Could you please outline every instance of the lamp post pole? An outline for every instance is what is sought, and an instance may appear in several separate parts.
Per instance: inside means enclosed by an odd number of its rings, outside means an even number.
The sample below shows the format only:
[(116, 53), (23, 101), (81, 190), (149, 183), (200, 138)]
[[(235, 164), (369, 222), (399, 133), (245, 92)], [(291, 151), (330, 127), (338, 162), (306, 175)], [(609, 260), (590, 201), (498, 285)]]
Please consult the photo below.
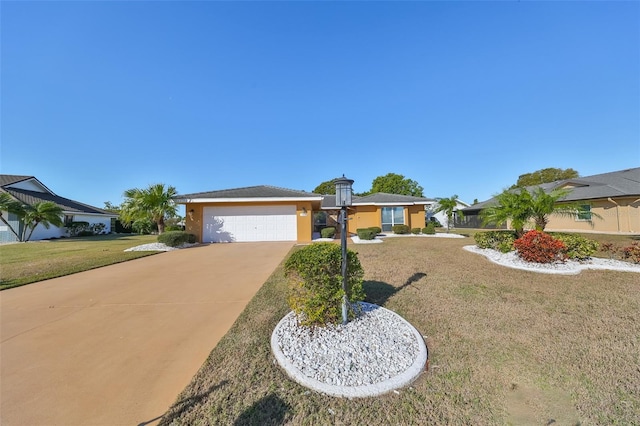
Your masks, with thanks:
[(342, 281), (343, 291), (342, 314), (343, 324), (348, 323), (348, 316), (347, 277), (347, 209), (352, 203), (352, 185), (354, 181), (347, 178), (344, 176), (333, 180), (336, 186), (336, 206), (339, 206), (341, 209), (339, 221), (341, 225), (341, 237), (342, 259), (341, 268), (342, 266)]
[(346, 324), (348, 321), (348, 310), (347, 287), (347, 239), (346, 235), (347, 231), (347, 207), (343, 206), (341, 209), (341, 237), (342, 259), (342, 282), (344, 294), (343, 297), (342, 310), (342, 314), (343, 324)]

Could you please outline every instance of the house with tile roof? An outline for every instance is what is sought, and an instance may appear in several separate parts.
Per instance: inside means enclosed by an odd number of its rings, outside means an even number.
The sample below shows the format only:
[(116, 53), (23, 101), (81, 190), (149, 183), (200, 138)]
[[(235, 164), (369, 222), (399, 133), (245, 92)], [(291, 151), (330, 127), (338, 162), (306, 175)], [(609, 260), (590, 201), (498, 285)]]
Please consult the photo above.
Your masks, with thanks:
[[(640, 168), (633, 168), (618, 171), (557, 181), (526, 188), (530, 191), (539, 187), (549, 192), (555, 189), (565, 189), (570, 191), (560, 202), (580, 203), (586, 211), (570, 218), (552, 215), (545, 230), (561, 232), (590, 232), (632, 234), (640, 234)], [(457, 220), (456, 226), (477, 228), (481, 227), (480, 212), (485, 208), (496, 203), (496, 199), (492, 198), (461, 210), (465, 217)]]
[[(336, 205), (335, 195), (324, 195), (264, 185), (240, 188), (219, 190), (175, 196), (176, 203), (185, 205), (186, 217), (186, 231), (195, 235), (198, 241), (204, 242), (288, 241), (310, 242), (318, 233), (321, 228), (335, 225), (335, 220), (339, 209)], [(362, 197), (353, 196), (353, 204), (348, 210), (348, 232), (354, 233), (360, 228), (376, 226), (388, 233), (394, 225), (401, 224), (421, 228), (425, 226), (425, 210), (436, 200), (393, 194), (377, 193)]]
[[(104, 233), (111, 233), (111, 221), (119, 215), (57, 195), (47, 187), (34, 176), (12, 175), (0, 175), (0, 191), (8, 194), (14, 199), (28, 206), (38, 202), (48, 201), (53, 202), (62, 209), (64, 216), (64, 222), (67, 226), (72, 222), (87, 222), (91, 224), (104, 224)], [(30, 240), (40, 240), (67, 236), (67, 231), (65, 227), (60, 228), (52, 225), (47, 229), (42, 226), (36, 227)], [(6, 225), (0, 223), (0, 242), (11, 242), (16, 241), (15, 235), (9, 231)], [(1, 212), (15, 230), (21, 232), (23, 225), (13, 213)]]

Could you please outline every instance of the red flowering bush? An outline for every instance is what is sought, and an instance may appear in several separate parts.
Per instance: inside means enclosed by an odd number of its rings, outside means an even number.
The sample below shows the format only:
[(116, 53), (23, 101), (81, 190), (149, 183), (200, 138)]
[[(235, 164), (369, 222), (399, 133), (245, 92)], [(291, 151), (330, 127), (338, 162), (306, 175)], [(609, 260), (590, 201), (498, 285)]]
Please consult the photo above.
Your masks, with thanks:
[(565, 262), (566, 258), (566, 247), (563, 242), (555, 239), (550, 235), (540, 231), (532, 230), (523, 235), (522, 237), (514, 241), (514, 246), (519, 257), (528, 262), (545, 263), (551, 263), (557, 261)]
[(634, 263), (640, 263), (640, 246), (637, 242), (633, 242), (630, 246), (624, 247), (621, 250), (623, 259), (630, 261)]

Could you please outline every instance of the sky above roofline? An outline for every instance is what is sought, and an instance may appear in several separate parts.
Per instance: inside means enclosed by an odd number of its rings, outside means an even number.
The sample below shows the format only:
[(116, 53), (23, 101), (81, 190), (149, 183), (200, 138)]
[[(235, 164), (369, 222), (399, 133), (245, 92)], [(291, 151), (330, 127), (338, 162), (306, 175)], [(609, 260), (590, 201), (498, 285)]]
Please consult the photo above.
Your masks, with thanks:
[(0, 161), (2, 173), (34, 176), (57, 194), (101, 208), (106, 200), (119, 205), (126, 189), (161, 183), (175, 186), (180, 194), (267, 184), (310, 192), (318, 185), (343, 174), (354, 180), (354, 192), (369, 192), (374, 178), (395, 172), (421, 184), (426, 198), (458, 196), (463, 201), (484, 200), (515, 183), (519, 175), (548, 167), (573, 168), (584, 177), (640, 165), (640, 2), (500, 2), (3, 2), (0, 23), (3, 72)]

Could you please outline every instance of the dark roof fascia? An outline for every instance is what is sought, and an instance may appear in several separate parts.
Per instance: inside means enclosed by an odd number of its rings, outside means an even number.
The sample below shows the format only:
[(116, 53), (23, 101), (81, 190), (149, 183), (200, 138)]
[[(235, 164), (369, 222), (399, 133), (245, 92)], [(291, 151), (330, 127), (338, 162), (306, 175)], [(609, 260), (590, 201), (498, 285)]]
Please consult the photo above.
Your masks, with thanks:
[[(352, 201), (352, 207), (363, 206), (398, 206), (421, 205), (428, 205), (436, 202), (434, 199), (430, 199), (418, 197), (384, 193), (376, 193), (365, 196), (353, 196)], [(325, 195), (322, 204), (322, 209), (329, 210), (339, 209), (335, 202), (335, 195)]]
[(253, 202), (286, 201), (322, 201), (323, 195), (312, 193), (271, 186), (264, 185), (257, 186), (229, 189), (178, 195), (172, 199), (178, 204), (195, 203), (203, 203), (214, 202), (218, 203), (231, 202)]

